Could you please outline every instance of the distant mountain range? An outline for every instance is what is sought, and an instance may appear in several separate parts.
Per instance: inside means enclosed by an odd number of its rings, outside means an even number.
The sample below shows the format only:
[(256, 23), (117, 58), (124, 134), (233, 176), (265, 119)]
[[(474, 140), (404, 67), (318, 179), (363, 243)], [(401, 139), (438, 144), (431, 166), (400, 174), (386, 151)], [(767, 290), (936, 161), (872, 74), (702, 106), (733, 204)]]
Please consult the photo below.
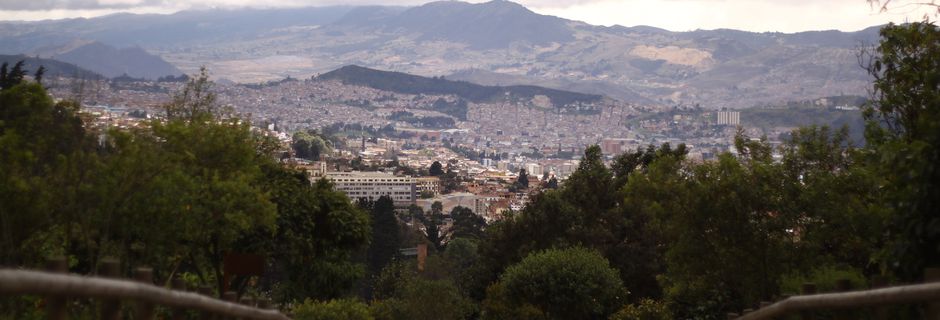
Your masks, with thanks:
[(705, 107), (742, 107), (838, 95), (863, 95), (871, 80), (858, 65), (856, 55), (859, 46), (878, 42), (878, 26), (855, 32), (817, 31), (790, 34), (749, 32), (723, 29), (674, 32), (647, 26), (606, 27), (537, 14), (516, 3), (499, 0), (476, 4), (453, 1), (432, 2), (418, 7), (350, 6), (292, 9), (187, 11), (169, 15), (116, 14), (99, 18), (0, 23), (0, 53), (36, 53), (50, 47), (61, 46), (83, 39), (118, 47), (138, 46), (161, 57), (188, 73), (206, 64), (215, 76), (242, 82), (258, 82), (281, 79), (288, 75), (299, 78), (312, 76), (351, 64), (456, 80), (470, 80), (487, 85), (533, 85), (605, 95), (635, 104), (699, 104)]

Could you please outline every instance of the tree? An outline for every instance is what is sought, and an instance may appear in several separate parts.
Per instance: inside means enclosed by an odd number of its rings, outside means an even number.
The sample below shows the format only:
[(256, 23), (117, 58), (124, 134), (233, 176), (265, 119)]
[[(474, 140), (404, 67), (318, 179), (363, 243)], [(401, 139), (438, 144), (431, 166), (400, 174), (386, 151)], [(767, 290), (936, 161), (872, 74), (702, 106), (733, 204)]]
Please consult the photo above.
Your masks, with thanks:
[(393, 200), (387, 196), (383, 196), (374, 202), (371, 212), (371, 218), (373, 234), (368, 253), (368, 259), (369, 273), (374, 276), (377, 276), (385, 266), (389, 264), (398, 253), (401, 237), (398, 219), (395, 214), (395, 209)]
[(493, 296), (486, 299), (505, 299), (517, 309), (533, 308), (546, 319), (604, 319), (621, 307), (628, 293), (624, 287), (616, 270), (609, 265), (608, 261), (595, 251), (582, 248), (553, 249), (531, 254), (520, 262), (508, 268), (496, 285), (504, 288), (505, 296)]
[(16, 85), (21, 83), (24, 79), (27, 72), (23, 68), (25, 62), (21, 60), (14, 64), (14, 66), (8, 72), (8, 63), (4, 62), (0, 67), (0, 90), (9, 89)]
[(439, 176), (444, 174), (443, 168), (442, 164), (438, 161), (434, 161), (430, 167), (429, 170), (429, 175), (432, 176)]
[(44, 66), (40, 65), (40, 66), (36, 71), (34, 75), (34, 79), (37, 83), (41, 84), (43, 79), (43, 77), (47, 69)]
[(175, 120), (197, 121), (216, 118), (220, 118), (228, 114), (229, 110), (217, 104), (216, 99), (216, 94), (212, 91), (213, 82), (209, 80), (208, 70), (201, 66), (199, 75), (189, 80), (182, 90), (174, 95), (171, 102), (163, 106), (168, 119)]
[(525, 169), (520, 169), (515, 185), (518, 189), (527, 189), (529, 184), (528, 174), (527, 173)]
[(676, 149), (672, 149), (669, 143), (665, 143), (658, 148), (650, 144), (645, 151), (638, 147), (634, 152), (626, 152), (614, 158), (611, 168), (614, 178), (614, 187), (618, 188), (625, 185), (630, 175), (635, 171), (645, 172), (650, 164), (657, 159), (668, 156), (682, 158), (688, 153), (685, 144), (680, 144)]
[(917, 22), (901, 25), (890, 24), (881, 30), (882, 41), (873, 51), (869, 72), (874, 78), (872, 104), (865, 109), (864, 114), (868, 122), (866, 138), (872, 149), (871, 161), (879, 174), (886, 181), (885, 195), (893, 216), (888, 234), (892, 235), (884, 264), (903, 280), (912, 281), (920, 279), (924, 266), (940, 266), (940, 230), (934, 226), (940, 225), (940, 217), (936, 213), (936, 208), (940, 207), (940, 170), (937, 166), (940, 161), (940, 70), (940, 29), (931, 22)]
[(364, 265), (353, 262), (353, 254), (367, 245), (370, 238), (370, 220), (368, 214), (354, 206), (342, 192), (334, 190), (332, 184), (322, 179), (311, 184), (304, 173), (275, 164), (264, 165), (266, 190), (270, 191), (272, 200), (277, 206), (278, 215), (276, 233), (260, 230), (244, 238), (240, 246), (247, 249), (256, 246), (268, 253), (284, 278), (276, 289), (276, 298), (281, 302), (301, 301), (306, 298), (335, 299), (345, 294), (354, 283), (365, 275)]
[(292, 141), (291, 146), (295, 153), (295, 156), (299, 158), (311, 160), (319, 160), (322, 153), (329, 152), (330, 148), (328, 142), (319, 134), (315, 131), (311, 130), (309, 131), (300, 131), (295, 133), (292, 137)]
[(449, 233), (451, 238), (458, 238), (479, 239), (483, 238), (486, 223), (484, 218), (474, 213), (471, 209), (461, 206), (455, 206), (452, 210), (450, 214), (454, 222), (452, 228)]
[(436, 201), (432, 204), (431, 211), (425, 215), (420, 217), (421, 221), (424, 226), (425, 236), (431, 244), (436, 250), (441, 250), (443, 247), (443, 243), (446, 235), (442, 229), (443, 219), (443, 205), (440, 201)]

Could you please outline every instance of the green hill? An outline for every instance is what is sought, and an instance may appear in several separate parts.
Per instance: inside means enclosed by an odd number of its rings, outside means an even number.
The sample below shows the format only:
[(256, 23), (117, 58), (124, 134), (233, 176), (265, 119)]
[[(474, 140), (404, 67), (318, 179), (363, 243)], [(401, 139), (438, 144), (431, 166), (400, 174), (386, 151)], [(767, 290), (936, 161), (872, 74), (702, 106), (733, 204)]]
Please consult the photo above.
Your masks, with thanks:
[(398, 72), (381, 71), (353, 65), (349, 65), (321, 75), (315, 79), (320, 80), (337, 80), (347, 84), (364, 86), (376, 89), (406, 94), (447, 95), (455, 95), (462, 99), (477, 103), (486, 102), (504, 101), (508, 98), (514, 100), (529, 100), (538, 95), (543, 95), (548, 97), (556, 108), (566, 108), (599, 102), (604, 98), (600, 95), (587, 94), (526, 85), (504, 86), (486, 86), (463, 81), (452, 81), (439, 77), (430, 78)]

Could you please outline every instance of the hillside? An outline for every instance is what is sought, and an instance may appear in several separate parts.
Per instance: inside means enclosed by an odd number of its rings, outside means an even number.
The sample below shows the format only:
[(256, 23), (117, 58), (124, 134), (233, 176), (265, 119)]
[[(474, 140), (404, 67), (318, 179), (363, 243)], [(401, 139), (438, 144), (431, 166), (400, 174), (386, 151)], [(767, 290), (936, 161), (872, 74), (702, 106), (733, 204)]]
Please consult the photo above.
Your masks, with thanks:
[(463, 81), (455, 81), (447, 80), (442, 77), (429, 78), (398, 72), (383, 71), (351, 65), (320, 75), (316, 80), (337, 80), (347, 84), (364, 86), (382, 90), (408, 94), (453, 95), (472, 102), (490, 102), (499, 101), (509, 98), (530, 100), (540, 95), (548, 97), (553, 105), (558, 108), (580, 104), (590, 104), (601, 101), (603, 97), (598, 95), (579, 93), (534, 86), (521, 85), (511, 86), (485, 86)]
[(63, 77), (68, 77), (90, 79), (104, 78), (100, 74), (90, 71), (72, 64), (52, 59), (46, 59), (42, 58), (30, 57), (23, 55), (0, 55), (0, 63), (7, 63), (11, 66), (19, 61), (24, 61), (24, 67), (31, 76), (41, 66), (45, 66), (45, 77), (49, 78), (62, 76)]
[[(218, 77), (242, 83), (258, 83), (290, 77), (306, 78), (350, 64), (427, 76), (462, 74), (468, 80), (490, 85), (532, 85), (604, 95), (640, 105), (701, 105), (708, 109), (748, 107), (836, 95), (864, 95), (871, 79), (856, 61), (857, 47), (878, 41), (878, 26), (852, 32), (828, 30), (793, 33), (764, 32), (760, 33), (726, 29), (675, 32), (647, 26), (598, 26), (535, 13), (516, 3), (499, 0), (481, 3), (442, 1), (411, 7), (389, 6), (351, 6), (256, 10), (252, 9), (187, 11), (169, 15), (119, 14), (90, 19), (55, 20), (23, 23), (0, 23), (0, 53), (42, 54), (46, 48), (66, 45), (80, 39), (119, 47), (138, 46), (189, 73), (205, 65)], [(126, 71), (120, 67), (98, 72), (110, 75)], [(147, 77), (164, 76), (155, 71)], [(479, 70), (473, 75), (465, 70)]]
[(92, 42), (57, 55), (53, 58), (78, 65), (111, 78), (127, 75), (134, 78), (155, 79), (170, 75), (174, 76), (181, 75), (181, 71), (158, 56), (151, 54), (139, 47), (131, 47), (119, 49), (99, 42)]

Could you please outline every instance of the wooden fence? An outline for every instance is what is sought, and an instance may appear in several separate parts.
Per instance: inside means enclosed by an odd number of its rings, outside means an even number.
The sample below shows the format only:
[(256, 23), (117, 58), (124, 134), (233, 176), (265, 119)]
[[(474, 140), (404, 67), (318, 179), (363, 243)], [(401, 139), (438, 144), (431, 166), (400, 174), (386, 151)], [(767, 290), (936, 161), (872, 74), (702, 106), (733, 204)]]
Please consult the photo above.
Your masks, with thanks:
[[(940, 268), (925, 269), (925, 279), (926, 283), (920, 284), (885, 287), (886, 283), (883, 279), (872, 280), (872, 289), (868, 290), (852, 291), (848, 280), (839, 280), (836, 285), (837, 292), (833, 293), (817, 294), (815, 284), (809, 283), (804, 284), (801, 289), (802, 295), (785, 298), (777, 303), (762, 302), (759, 309), (744, 309), (742, 314), (734, 313), (728, 313), (728, 319), (748, 320), (771, 319), (780, 319), (788, 315), (799, 314), (801, 319), (816, 319), (816, 312), (825, 310), (830, 311), (834, 314), (833, 319), (856, 319), (859, 309), (872, 308), (869, 316), (873, 319), (898, 319), (897, 315), (888, 314), (886, 307), (892, 305), (927, 303), (924, 312), (924, 319), (940, 320)], [(852, 316), (854, 311), (856, 316)]]
[(153, 285), (152, 270), (148, 268), (136, 268), (134, 281), (117, 279), (119, 271), (118, 262), (114, 260), (102, 262), (101, 273), (104, 277), (92, 277), (67, 274), (65, 259), (54, 259), (49, 261), (46, 272), (28, 270), (0, 269), (0, 295), (40, 295), (46, 298), (45, 305), (47, 318), (56, 320), (67, 319), (67, 300), (71, 298), (91, 298), (100, 300), (100, 319), (122, 319), (120, 304), (127, 299), (135, 303), (134, 319), (154, 319), (155, 306), (164, 306), (172, 309), (172, 319), (185, 319), (186, 314), (193, 310), (198, 311), (201, 319), (212, 319), (219, 317), (237, 319), (288, 320), (290, 319), (276, 310), (270, 309), (270, 302), (265, 299), (256, 300), (244, 297), (236, 304), (236, 292), (226, 292), (221, 300), (210, 297), (212, 291), (206, 287), (200, 288), (199, 293), (185, 291), (185, 284), (177, 278), (172, 281), (173, 290)]

